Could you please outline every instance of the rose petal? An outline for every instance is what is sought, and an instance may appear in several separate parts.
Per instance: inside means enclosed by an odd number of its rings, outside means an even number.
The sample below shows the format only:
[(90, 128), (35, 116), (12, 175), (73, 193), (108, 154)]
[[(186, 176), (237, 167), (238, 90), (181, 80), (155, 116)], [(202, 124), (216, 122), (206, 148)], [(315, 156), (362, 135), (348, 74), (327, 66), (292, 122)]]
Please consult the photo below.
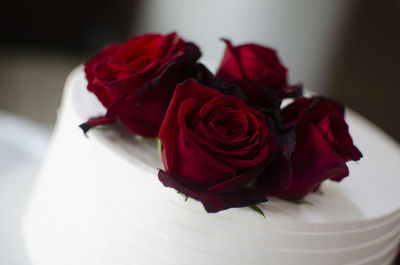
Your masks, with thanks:
[(275, 195), (281, 198), (288, 199), (299, 199), (313, 190), (322, 182), (327, 179), (340, 177), (341, 178), (348, 175), (348, 169), (343, 159), (334, 152), (333, 153), (331, 147), (321, 135), (318, 129), (311, 123), (308, 130), (304, 137), (305, 138), (297, 138), (296, 148), (292, 156), (293, 182), (289, 189), (278, 192)]
[(113, 117), (105, 115), (105, 116), (96, 117), (94, 118), (90, 118), (87, 122), (83, 123), (80, 125), (79, 126), (83, 131), (85, 135), (91, 128), (98, 126), (105, 125), (110, 125), (115, 123), (115, 116)]
[(194, 191), (189, 189), (177, 182), (175, 178), (171, 175), (164, 171), (160, 170), (158, 174), (159, 179), (164, 185), (164, 186), (173, 188), (182, 193), (188, 196), (197, 200), (201, 201), (207, 212), (211, 213), (215, 213), (229, 208), (250, 206), (267, 201), (267, 200), (263, 194), (253, 189), (249, 188), (244, 188), (232, 193), (216, 194), (209, 192)]
[(224, 80), (228, 81), (228, 80), (237, 79), (241, 80), (244, 79), (244, 75), (240, 65), (240, 63), (237, 57), (237, 55), (230, 41), (225, 39), (221, 39), (225, 42), (226, 46), (225, 52), (222, 60), (221, 65), (217, 72), (216, 76)]
[[(207, 101), (215, 96), (222, 95), (219, 91), (206, 88), (207, 93), (197, 93), (198, 85), (192, 78), (180, 84), (175, 87), (175, 92), (172, 98), (161, 127), (160, 129), (159, 136), (164, 145), (164, 149), (166, 154), (166, 160), (168, 164), (168, 168), (172, 170), (174, 163), (175, 165), (174, 155), (177, 151), (175, 150), (176, 144), (177, 136), (179, 129), (177, 123), (177, 119), (180, 103), (186, 99), (191, 98), (194, 92), (196, 94), (199, 102)], [(201, 90), (205, 87), (203, 86), (199, 88)]]
[(179, 152), (179, 155), (175, 155), (175, 162), (173, 167), (171, 167), (170, 172), (175, 172), (190, 179), (197, 181), (198, 184), (204, 188), (227, 179), (234, 177), (235, 173), (234, 169), (221, 162), (214, 157), (212, 153), (207, 152), (199, 145), (194, 141), (192, 139), (188, 133), (189, 130), (184, 121), (185, 120), (179, 117), (184, 117), (186, 113), (191, 111), (191, 109), (196, 109), (196, 106), (192, 104), (194, 100), (184, 100), (181, 104), (178, 115), (179, 129), (178, 139), (176, 143), (177, 152)]

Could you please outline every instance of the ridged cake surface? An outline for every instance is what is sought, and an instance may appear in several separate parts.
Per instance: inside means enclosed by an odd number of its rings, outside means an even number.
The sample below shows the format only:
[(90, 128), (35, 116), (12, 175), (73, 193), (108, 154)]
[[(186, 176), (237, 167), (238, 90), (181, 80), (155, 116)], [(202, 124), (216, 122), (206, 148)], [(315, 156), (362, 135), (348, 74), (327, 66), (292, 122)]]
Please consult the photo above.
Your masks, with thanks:
[[(78, 126), (88, 118), (105, 112), (92, 94), (86, 91), (86, 82), (81, 66), (69, 76), (53, 138), (35, 185), (23, 225), (27, 248), (35, 265), (101, 265), (150, 264), (154, 265), (181, 264), (201, 265), (208, 264), (234, 265), (239, 264), (295, 264), (299, 265), (326, 264), (390, 264), (396, 253), (400, 235), (400, 222), (399, 199), (394, 187), (400, 187), (400, 181), (394, 178), (390, 167), (380, 171), (368, 163), (373, 160), (373, 151), (362, 145), (368, 142), (368, 135), (356, 134), (368, 123), (354, 114), (350, 115), (350, 128), (366, 156), (356, 168), (350, 164), (351, 175), (340, 184), (331, 182), (324, 183), (321, 194), (311, 194), (305, 198), (313, 205), (299, 205), (271, 198), (268, 202), (258, 206), (265, 212), (265, 218), (249, 208), (231, 209), (214, 214), (207, 213), (199, 202), (192, 199), (187, 200), (173, 189), (164, 187), (156, 176), (161, 165), (155, 141), (122, 134), (111, 129), (92, 129), (86, 138)], [(378, 198), (371, 200), (375, 180), (371, 176), (380, 177), (391, 183), (381, 184)], [(394, 153), (393, 161), (399, 161), (399, 154)], [(383, 144), (393, 144), (389, 141)]]

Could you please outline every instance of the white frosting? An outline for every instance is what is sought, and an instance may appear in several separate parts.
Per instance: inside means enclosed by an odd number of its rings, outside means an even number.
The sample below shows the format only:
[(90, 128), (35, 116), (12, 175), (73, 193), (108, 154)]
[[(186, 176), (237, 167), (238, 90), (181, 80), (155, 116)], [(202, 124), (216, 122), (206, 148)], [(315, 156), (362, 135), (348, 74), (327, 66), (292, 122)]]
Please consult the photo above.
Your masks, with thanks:
[[(340, 183), (328, 182), (322, 186), (323, 194), (311, 194), (305, 198), (314, 205), (297, 205), (273, 198), (260, 206), (266, 215), (266, 219), (248, 208), (231, 209), (214, 214), (207, 214), (200, 202), (191, 199), (187, 201), (173, 189), (166, 188), (158, 181), (157, 172), (162, 165), (159, 161), (155, 142), (130, 136), (123, 136), (111, 129), (92, 129), (86, 139), (78, 125), (89, 118), (106, 112), (94, 96), (86, 91), (86, 83), (81, 66), (75, 70), (68, 79), (58, 120), (51, 144), (36, 183), (23, 225), (27, 248), (35, 265), (72, 264), (76, 265), (169, 264), (276, 264), (335, 264), (390, 264), (394, 257), (400, 238), (400, 197), (398, 191), (400, 180), (397, 176), (400, 157), (397, 144), (383, 135), (379, 130), (357, 114), (350, 112), (348, 118), (352, 135), (365, 156), (359, 164), (349, 164), (351, 175)], [(385, 151), (385, 160), (381, 157)]]

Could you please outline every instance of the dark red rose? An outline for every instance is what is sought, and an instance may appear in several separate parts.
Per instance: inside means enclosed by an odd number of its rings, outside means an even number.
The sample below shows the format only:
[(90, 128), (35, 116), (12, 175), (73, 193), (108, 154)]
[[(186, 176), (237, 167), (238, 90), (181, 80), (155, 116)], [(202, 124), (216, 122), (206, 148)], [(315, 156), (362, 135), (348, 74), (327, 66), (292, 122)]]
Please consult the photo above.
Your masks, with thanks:
[(296, 145), (291, 157), (291, 161), (293, 177), (292, 184), (289, 189), (276, 191), (274, 195), (284, 199), (298, 199), (317, 188), (324, 180), (328, 179), (339, 181), (346, 177), (349, 173), (346, 162), (351, 160), (355, 161), (359, 160), (362, 156), (360, 152), (354, 145), (351, 137), (348, 131), (348, 127), (344, 119), (344, 110), (343, 106), (331, 100), (320, 97), (314, 97), (312, 98), (299, 98), (282, 110), (282, 118), (284, 123), (288, 126), (294, 125), (296, 134)]
[(200, 55), (199, 49), (193, 43), (187, 43), (178, 37), (175, 32), (165, 36), (158, 34), (147, 34), (133, 38), (122, 44), (116, 44), (108, 46), (85, 64), (85, 71), (88, 82), (88, 90), (95, 94), (108, 111), (104, 117), (93, 118), (81, 126), (85, 131), (94, 126), (106, 124), (113, 124), (118, 119), (134, 133), (149, 137), (156, 137), (173, 93), (175, 86), (190, 76), (192, 68)]
[[(226, 47), (224, 56), (218, 71), (217, 72), (217, 77), (229, 83), (239, 81), (253, 82), (264, 87), (272, 90), (281, 98), (300, 96), (302, 92), (300, 86), (289, 86), (287, 79), (287, 69), (281, 64), (275, 51), (269, 48), (250, 43), (233, 47), (229, 40), (224, 40)], [(254, 90), (255, 86), (247, 84), (249, 86)]]
[(166, 186), (174, 188), (178, 191), (202, 202), (208, 212), (217, 212), (229, 208), (247, 206), (266, 201), (265, 195), (251, 185), (258, 176), (262, 168), (269, 163), (278, 147), (278, 143), (268, 128), (263, 114), (245, 104), (242, 100), (235, 96), (225, 95), (214, 89), (200, 84), (191, 79), (177, 86), (170, 105), (160, 130), (160, 138), (164, 146), (163, 153), (163, 161), (166, 171), (159, 170), (159, 179)]

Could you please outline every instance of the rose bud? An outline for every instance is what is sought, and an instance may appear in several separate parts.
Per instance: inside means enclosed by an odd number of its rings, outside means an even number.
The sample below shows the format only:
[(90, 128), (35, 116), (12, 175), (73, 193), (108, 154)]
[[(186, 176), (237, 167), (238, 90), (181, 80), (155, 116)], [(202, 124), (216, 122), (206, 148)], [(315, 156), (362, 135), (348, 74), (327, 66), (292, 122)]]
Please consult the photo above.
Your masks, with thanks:
[[(224, 40), (226, 47), (223, 59), (217, 73), (217, 77), (228, 83), (239, 81), (253, 82), (275, 92), (280, 98), (295, 97), (301, 96), (302, 92), (301, 85), (289, 86), (287, 79), (287, 69), (281, 64), (275, 51), (269, 48), (254, 44), (251, 43), (237, 46), (233, 46), (229, 40)], [(254, 86), (246, 85), (254, 88)]]
[(262, 169), (270, 162), (279, 146), (275, 138), (268, 128), (263, 114), (245, 104), (242, 100), (235, 96), (225, 95), (217, 90), (198, 83), (191, 79), (177, 86), (170, 105), (160, 130), (160, 138), (163, 144), (162, 156), (165, 170), (159, 170), (159, 179), (166, 186), (171, 187), (184, 194), (202, 202), (208, 212), (216, 212), (233, 207), (249, 206), (266, 201), (265, 195), (252, 186)]
[(189, 77), (196, 61), (200, 56), (200, 51), (194, 44), (186, 42), (179, 38), (175, 32), (165, 36), (158, 34), (147, 34), (135, 37), (122, 44), (110, 45), (96, 55), (85, 64), (85, 71), (88, 82), (88, 90), (95, 94), (107, 110), (107, 114), (102, 117), (93, 118), (81, 126), (85, 132), (91, 128), (98, 125), (113, 124), (118, 120), (133, 133), (148, 137), (156, 137), (176, 85)]
[(299, 98), (282, 110), (282, 114), (283, 122), (289, 126), (294, 125), (296, 134), (296, 145), (291, 157), (291, 161), (293, 177), (292, 184), (289, 189), (284, 189), (276, 191), (274, 195), (284, 199), (299, 199), (317, 188), (324, 180), (328, 179), (339, 181), (350, 174), (345, 162), (358, 160), (363, 156), (360, 152), (354, 145), (351, 137), (348, 131), (348, 126), (344, 119), (344, 107), (338, 103), (328, 99), (320, 97), (314, 97), (312, 98)]

